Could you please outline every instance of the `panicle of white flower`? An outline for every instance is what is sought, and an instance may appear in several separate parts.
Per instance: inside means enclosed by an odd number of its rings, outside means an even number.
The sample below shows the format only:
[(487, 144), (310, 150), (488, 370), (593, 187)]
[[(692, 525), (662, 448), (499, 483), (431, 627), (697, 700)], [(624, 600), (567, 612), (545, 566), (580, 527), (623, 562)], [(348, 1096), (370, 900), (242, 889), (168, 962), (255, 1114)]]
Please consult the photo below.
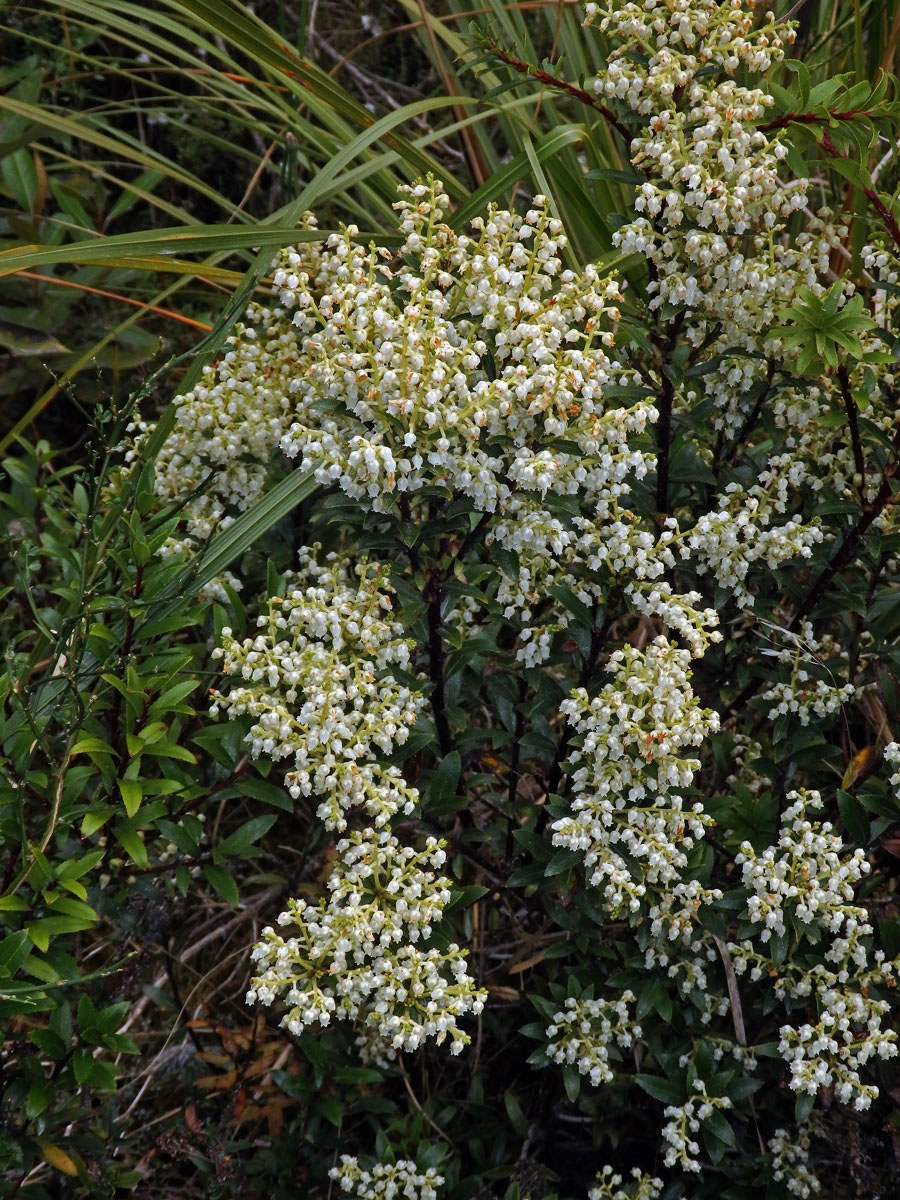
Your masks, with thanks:
[(679, 1166), (683, 1171), (699, 1174), (702, 1168), (698, 1158), (700, 1147), (693, 1135), (699, 1132), (701, 1122), (718, 1109), (727, 1110), (733, 1106), (728, 1096), (707, 1096), (706, 1085), (703, 1080), (697, 1079), (692, 1086), (696, 1094), (680, 1105), (667, 1106), (664, 1111), (667, 1121), (662, 1130), (662, 1137), (667, 1146), (663, 1160), (667, 1167)]
[(626, 989), (617, 1000), (567, 999), (563, 1010), (556, 1013), (545, 1034), (549, 1040), (547, 1051), (549, 1059), (563, 1065), (575, 1065), (580, 1074), (587, 1076), (594, 1087), (613, 1080), (614, 1074), (610, 1064), (610, 1053), (616, 1045), (627, 1050), (643, 1034), (629, 1007), (637, 1002), (634, 994)]
[(860, 967), (866, 966), (866, 952), (862, 939), (872, 934), (865, 909), (853, 904), (854, 886), (871, 870), (863, 849), (857, 849), (851, 855), (843, 854), (844, 842), (829, 822), (812, 822), (807, 817), (807, 810), (821, 807), (819, 792), (793, 792), (786, 797), (793, 802), (782, 814), (779, 841), (758, 855), (749, 842), (743, 842), (735, 861), (742, 869), (743, 884), (751, 893), (747, 902), (748, 918), (763, 926), (759, 938), (763, 942), (786, 931), (785, 917), (789, 916), (804, 925), (817, 924), (831, 935), (826, 960), (837, 963), (851, 961)]
[(722, 634), (715, 627), (718, 623), (718, 615), (713, 608), (700, 609), (696, 606), (702, 601), (701, 593), (694, 591), (678, 595), (668, 582), (660, 581), (649, 585), (632, 583), (626, 585), (625, 592), (636, 612), (655, 618), (663, 623), (669, 631), (679, 634), (694, 657), (701, 657), (713, 642), (722, 641)]
[(365, 1066), (373, 1066), (387, 1070), (396, 1064), (399, 1054), (398, 1049), (394, 1047), (393, 1042), (381, 1034), (371, 1024), (363, 1023), (357, 1026), (354, 1042), (360, 1062)]
[(449, 879), (435, 874), (446, 860), (443, 844), (430, 837), (421, 852), (402, 846), (388, 831), (359, 830), (337, 843), (338, 860), (326, 886), (327, 895), (315, 906), (302, 899), (292, 900), (277, 922), (294, 930), (286, 938), (268, 926), (251, 954), (260, 972), (252, 978), (246, 1001), (267, 1005), (280, 998), (289, 1007), (281, 1022), (295, 1036), (312, 1026), (327, 1026), (333, 1018), (366, 1022), (394, 1049), (414, 1050), (432, 1036), (440, 1044), (450, 1038), (452, 1053), (457, 1054), (470, 1039), (457, 1025), (458, 1017), (482, 1011), (485, 997), (466, 972), (465, 953), (453, 942), (444, 951), (420, 949), (411, 943), (427, 938), (450, 898)]
[(733, 739), (731, 758), (732, 772), (726, 777), (726, 782), (729, 787), (739, 784), (755, 797), (769, 784), (767, 778), (754, 769), (754, 765), (763, 755), (762, 743), (751, 734), (737, 729), (732, 735)]
[[(579, 532), (578, 549), (589, 572), (603, 576), (609, 574), (614, 579), (630, 580), (636, 588), (644, 582), (659, 579), (667, 568), (674, 567), (677, 561), (671, 547), (678, 533), (674, 519), (667, 519), (665, 528), (656, 536), (643, 526), (630, 510), (621, 510), (617, 504), (609, 506), (601, 502), (594, 518), (582, 517), (576, 519), (575, 525)], [(582, 585), (581, 597), (587, 601), (592, 595), (589, 582), (585, 581)]]
[(650, 285), (652, 307), (668, 302), (732, 317), (733, 300), (741, 290), (764, 296), (778, 280), (773, 261), (763, 266), (754, 255), (747, 260), (727, 239), (776, 227), (805, 204), (806, 180), (789, 190), (781, 188), (778, 171), (786, 152), (780, 131), (771, 137), (757, 126), (773, 100), (765, 91), (739, 86), (731, 77), (741, 65), (750, 75), (758, 74), (783, 57), (785, 44), (793, 40), (793, 31), (771, 18), (754, 30), (754, 15), (741, 4), (721, 4), (713, 0), (647, 0), (645, 4), (621, 3), (598, 9), (593, 18), (615, 43), (606, 66), (594, 82), (594, 90), (607, 101), (619, 102), (637, 116), (648, 118), (646, 130), (631, 141), (631, 161), (643, 176), (634, 204), (639, 217), (616, 232), (614, 240), (623, 250), (647, 254), (657, 266), (658, 277)]
[[(449, 201), (441, 183), (433, 180), (400, 190), (409, 197), (396, 204), (405, 241), (396, 267), (389, 266), (380, 250), (358, 244), (354, 226), (329, 239), (317, 280), (294, 289), (295, 323), (302, 332), (302, 354), (292, 384), (293, 421), (281, 441), (283, 452), (315, 470), (317, 478), (382, 511), (429, 484), (469, 496), (479, 510), (493, 512), (518, 489), (527, 494), (578, 489), (583, 456), (597, 441), (595, 426), (603, 411), (602, 396), (621, 296), (615, 280), (603, 281), (592, 265), (577, 273), (563, 268), (559, 254), (567, 242), (542, 196), (524, 216), (494, 208), (473, 222), (474, 236), (454, 233), (444, 220)], [(532, 441), (563, 436), (579, 445), (579, 453), (530, 451)]]
[[(699, 518), (687, 544), (697, 555), (699, 570), (707, 570), (747, 608), (755, 601), (749, 573), (755, 563), (772, 570), (794, 556), (808, 557), (822, 535), (815, 521), (806, 523), (795, 510), (825, 474), (849, 485), (856, 470), (845, 438), (838, 445), (815, 418), (822, 400), (777, 381), (770, 362), (799, 355), (799, 346), (787, 350), (776, 335), (781, 311), (793, 302), (801, 285), (821, 296), (829, 270), (829, 258), (847, 231), (825, 208), (817, 215), (807, 208), (808, 180), (780, 178), (787, 153), (784, 129), (761, 129), (766, 111), (775, 101), (764, 89), (737, 85), (733, 77), (739, 69), (749, 78), (781, 60), (796, 33), (766, 13), (760, 21), (751, 3), (710, 0), (612, 0), (591, 7), (587, 24), (598, 24), (614, 44), (593, 86), (604, 102), (642, 124), (629, 148), (637, 176), (634, 219), (617, 229), (613, 240), (623, 251), (641, 253), (653, 262), (650, 308), (671, 304), (687, 312), (683, 337), (713, 364), (699, 388), (675, 389), (674, 408), (690, 408), (708, 398), (723, 446), (738, 444), (766, 408), (772, 408), (790, 451), (777, 465), (779, 495), (774, 503), (766, 479), (749, 488), (732, 479), (717, 510)], [(790, 215), (802, 209), (807, 225), (798, 236), (779, 237)]]
[(790, 681), (777, 682), (759, 694), (762, 700), (774, 702), (767, 715), (771, 721), (782, 715), (793, 714), (797, 716), (801, 725), (808, 725), (813, 715), (823, 718), (840, 711), (843, 705), (854, 698), (858, 689), (852, 684), (836, 686), (822, 679), (811, 680), (808, 672), (801, 668), (795, 672)]
[(657, 1200), (664, 1186), (663, 1180), (643, 1172), (638, 1168), (633, 1168), (630, 1180), (625, 1184), (622, 1175), (615, 1172), (611, 1166), (605, 1165), (597, 1174), (595, 1183), (588, 1192), (588, 1200)]
[(775, 1182), (783, 1184), (790, 1196), (795, 1196), (803, 1200), (820, 1194), (822, 1185), (809, 1166), (811, 1143), (809, 1128), (801, 1126), (788, 1131), (783, 1128), (778, 1128), (766, 1145), (773, 1157), (772, 1177)]
[(328, 1174), (339, 1186), (343, 1194), (363, 1200), (437, 1200), (438, 1190), (444, 1183), (444, 1178), (432, 1167), (421, 1172), (414, 1161), (401, 1159), (393, 1163), (376, 1163), (369, 1169), (361, 1167), (356, 1156), (342, 1155), (339, 1166), (332, 1167)]
[(693, 696), (689, 676), (690, 651), (677, 648), (660, 635), (642, 651), (629, 645), (612, 653), (606, 668), (614, 677), (592, 700), (584, 689), (576, 689), (560, 707), (582, 744), (566, 760), (573, 769), (571, 814), (553, 823), (553, 844), (583, 852), (590, 885), (603, 887), (605, 900), (613, 916), (638, 912), (649, 895), (656, 902), (651, 917), (661, 924), (671, 918), (676, 937), (706, 895), (699, 885), (679, 879), (690, 850), (711, 820), (699, 802), (687, 810), (677, 789), (689, 787), (700, 760), (681, 756), (686, 747), (699, 747), (708, 733), (718, 729), (718, 715), (701, 707)]
[(684, 536), (686, 546), (696, 558), (698, 572), (712, 572), (718, 583), (733, 592), (739, 605), (751, 608), (755, 599), (748, 587), (748, 577), (752, 567), (759, 564), (773, 570), (793, 557), (810, 558), (812, 546), (822, 541), (823, 535), (816, 521), (805, 524), (797, 514), (782, 520), (789, 503), (789, 486), (797, 490), (807, 486), (819, 486), (818, 480), (812, 480), (805, 464), (786, 454), (772, 458), (755, 485), (745, 490), (736, 483), (727, 484), (717, 510), (702, 516)]
[[(754, 15), (741, 3), (722, 3), (718, 0), (644, 0), (640, 5), (632, 1), (588, 4), (585, 25), (595, 24), (618, 44), (610, 56), (606, 70), (598, 76), (593, 88), (598, 94), (623, 101), (631, 109), (646, 116), (669, 108), (677, 89), (688, 89), (699, 72), (714, 66), (731, 75), (742, 65), (750, 74), (760, 74), (784, 57), (784, 45), (792, 43), (796, 35), (790, 26), (777, 23), (771, 14), (754, 30)], [(647, 47), (658, 47), (658, 53), (646, 58)]]
[[(872, 1058), (888, 1059), (897, 1056), (896, 1032), (881, 1028), (881, 1020), (890, 1007), (884, 1003), (878, 1012), (869, 1014), (861, 1044), (848, 1027), (841, 1035), (836, 1028), (842, 1020), (851, 1021), (856, 1014), (847, 1015), (842, 994), (838, 999), (840, 1017), (835, 1017), (827, 1009), (817, 1024), (804, 1023), (798, 1028), (787, 1024), (780, 1028), (779, 1052), (790, 1068), (792, 1090), (814, 1096), (822, 1089), (834, 1088), (834, 1094), (841, 1103), (852, 1106), (856, 1111), (866, 1111), (879, 1094), (879, 1088), (862, 1080), (858, 1070)], [(861, 1004), (860, 1020), (872, 1006)]]
[(835, 679), (831, 669), (824, 666), (820, 660), (836, 650), (828, 639), (819, 640), (814, 637), (811, 622), (805, 621), (798, 635), (786, 629), (778, 632), (791, 644), (777, 651), (766, 651), (771, 658), (789, 667), (791, 672), (789, 680), (776, 681), (761, 693), (761, 699), (774, 702), (767, 715), (770, 721), (784, 714), (795, 714), (803, 726), (808, 725), (813, 716), (823, 718), (840, 711), (841, 707), (856, 696), (858, 689), (851, 683), (839, 684)]
[(403, 744), (426, 702), (422, 693), (397, 681), (392, 670), (408, 671), (412, 644), (400, 623), (391, 620), (391, 588), (387, 569), (364, 561), (354, 570), (331, 554), (322, 566), (315, 561), (315, 547), (300, 551), (300, 572), (290, 577), (286, 596), (270, 598), (268, 613), (259, 617), (257, 636), (238, 642), (227, 628), (222, 631), (222, 647), (212, 652), (223, 659), (223, 672), (241, 681), (224, 692), (213, 692), (213, 712), (224, 710), (233, 716), (248, 714), (256, 718), (246, 737), (255, 758), (261, 754), (274, 760), (293, 759), (286, 780), (291, 796), (321, 796), (318, 814), (328, 829), (345, 830), (347, 810), (359, 805), (382, 827), (398, 812), (411, 813), (419, 793), (405, 782), (398, 768), (380, 762), (377, 756)]
[(779, 1000), (815, 999), (817, 1021), (780, 1027), (779, 1052), (790, 1068), (792, 1090), (816, 1096), (821, 1088), (834, 1087), (838, 1100), (863, 1112), (878, 1095), (878, 1088), (861, 1080), (860, 1070), (873, 1058), (888, 1059), (897, 1055), (897, 1032), (883, 1026), (891, 1007), (878, 993), (896, 988), (900, 962), (890, 962), (882, 950), (871, 951), (869, 940), (873, 932), (865, 909), (853, 903), (855, 886), (870, 872), (863, 849), (846, 855), (843, 842), (828, 823), (807, 820), (807, 809), (821, 806), (818, 792), (789, 792), (792, 803), (783, 813), (779, 842), (758, 854), (745, 842), (736, 860), (742, 867), (744, 885), (750, 892), (746, 908), (750, 921), (761, 926), (759, 941), (764, 944), (788, 931), (788, 921), (812, 928), (811, 947), (818, 945), (824, 932), (827, 936), (819, 963), (788, 959), (777, 966), (754, 948), (752, 941), (728, 945), (736, 972), (756, 981), (768, 976)]

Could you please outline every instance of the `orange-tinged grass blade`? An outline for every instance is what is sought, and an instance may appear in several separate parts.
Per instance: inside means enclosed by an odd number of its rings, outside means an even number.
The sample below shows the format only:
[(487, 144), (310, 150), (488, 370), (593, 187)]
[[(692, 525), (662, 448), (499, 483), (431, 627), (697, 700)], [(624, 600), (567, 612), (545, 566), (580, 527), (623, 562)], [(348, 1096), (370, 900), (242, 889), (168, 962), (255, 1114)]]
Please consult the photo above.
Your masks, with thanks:
[(65, 280), (42, 274), (23, 270), (17, 273), (21, 277), (58, 286), (71, 288), (134, 306), (145, 311), (161, 315), (206, 332), (211, 331), (211, 326), (173, 311), (157, 305), (147, 305), (142, 302), (115, 292), (97, 288), (70, 280)]

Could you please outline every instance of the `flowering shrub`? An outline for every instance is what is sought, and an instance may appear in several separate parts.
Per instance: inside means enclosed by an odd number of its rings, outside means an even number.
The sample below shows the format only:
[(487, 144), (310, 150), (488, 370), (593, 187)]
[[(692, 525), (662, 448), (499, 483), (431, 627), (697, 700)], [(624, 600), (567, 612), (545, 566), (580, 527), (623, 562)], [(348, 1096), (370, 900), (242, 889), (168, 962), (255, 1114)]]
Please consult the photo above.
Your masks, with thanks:
[[(260, 603), (255, 636), (222, 631), (213, 712), (236, 722), (261, 768), (281, 762), (288, 796), (321, 822), (326, 857), (298, 876), (275, 929), (263, 928), (247, 997), (300, 1039), (325, 1038), (385, 1094), (409, 1095), (409, 1127), (390, 1131), (414, 1157), (395, 1162), (368, 1096), (341, 1135), (372, 1167), (345, 1153), (329, 1176), (347, 1195), (431, 1197), (444, 1185), (452, 1196), (676, 1197), (815, 1195), (830, 1171), (827, 1147), (847, 1147), (839, 1196), (857, 1187), (860, 1136), (897, 1185), (886, 1128), (895, 1129), (896, 986), (900, 941), (891, 887), (900, 755), (890, 727), (897, 701), (898, 505), (897, 219), (865, 174), (869, 141), (897, 115), (885, 88), (836, 80), (812, 91), (801, 63), (791, 90), (772, 82), (795, 32), (739, 0), (612, 1), (586, 10), (608, 50), (605, 68), (576, 93), (623, 139), (631, 206), (612, 236), (620, 267), (574, 262), (551, 199), (537, 195), (523, 213), (493, 206), (462, 231), (442, 185), (431, 177), (405, 189), (397, 204), (400, 246), (366, 243), (353, 225), (275, 260), (273, 302), (249, 308), (225, 355), (186, 396), (156, 466), (159, 500), (184, 502), (184, 520), (162, 553), (195, 552), (214, 525), (234, 520), (285, 466), (311, 473), (319, 488), (298, 554)], [(853, 252), (845, 219), (822, 205), (806, 172), (814, 150), (856, 186)], [(498, 62), (527, 75), (528, 66), (499, 51)], [(234, 602), (233, 577), (215, 593)]]

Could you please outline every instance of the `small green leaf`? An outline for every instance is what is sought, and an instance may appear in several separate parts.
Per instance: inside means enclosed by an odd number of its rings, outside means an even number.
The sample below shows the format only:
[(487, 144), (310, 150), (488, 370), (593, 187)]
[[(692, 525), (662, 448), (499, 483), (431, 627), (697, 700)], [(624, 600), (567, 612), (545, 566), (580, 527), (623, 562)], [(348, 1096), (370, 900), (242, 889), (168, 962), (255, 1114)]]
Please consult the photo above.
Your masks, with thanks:
[(95, 736), (88, 736), (78, 740), (70, 753), (70, 758), (80, 754), (96, 755), (97, 754), (115, 756), (117, 752), (109, 743)]
[(644, 1074), (638, 1074), (633, 1077), (635, 1082), (646, 1094), (668, 1105), (679, 1105), (684, 1103), (685, 1097), (684, 1087), (662, 1077)]
[(92, 1072), (94, 1064), (93, 1054), (85, 1048), (77, 1048), (74, 1052), (72, 1060), (72, 1066), (76, 1081), (80, 1087), (88, 1080)]
[(242, 854), (269, 831), (278, 818), (275, 814), (267, 814), (251, 819), (217, 845), (214, 852), (214, 858), (217, 863), (230, 856)]
[(122, 798), (127, 816), (131, 818), (136, 814), (140, 807), (143, 796), (141, 784), (138, 780), (126, 779), (118, 779), (118, 785)]
[(204, 874), (207, 880), (219, 896), (229, 904), (235, 907), (239, 902), (239, 894), (236, 884), (230, 875), (219, 867), (209, 865), (203, 868)]
[(149, 866), (149, 861), (144, 843), (136, 830), (125, 827), (119, 827), (114, 830), (116, 839), (126, 853), (139, 868), (145, 868)]
[(32, 1121), (47, 1109), (52, 1102), (55, 1092), (53, 1084), (50, 1080), (39, 1080), (30, 1086), (25, 1102), (25, 1115)]
[(427, 793), (426, 808), (432, 803), (440, 804), (450, 799), (455, 795), (461, 772), (461, 758), (459, 752), (453, 751), (443, 758), (434, 771)]
[(566, 1093), (570, 1102), (574, 1103), (577, 1099), (581, 1089), (582, 1078), (576, 1066), (568, 1064), (563, 1067), (563, 1080)]
[(31, 949), (31, 942), (25, 929), (8, 934), (0, 943), (0, 976), (12, 978), (24, 963)]
[(571, 850), (561, 849), (556, 851), (545, 867), (545, 875), (550, 876), (558, 875), (575, 867), (584, 862), (584, 853), (578, 850)]

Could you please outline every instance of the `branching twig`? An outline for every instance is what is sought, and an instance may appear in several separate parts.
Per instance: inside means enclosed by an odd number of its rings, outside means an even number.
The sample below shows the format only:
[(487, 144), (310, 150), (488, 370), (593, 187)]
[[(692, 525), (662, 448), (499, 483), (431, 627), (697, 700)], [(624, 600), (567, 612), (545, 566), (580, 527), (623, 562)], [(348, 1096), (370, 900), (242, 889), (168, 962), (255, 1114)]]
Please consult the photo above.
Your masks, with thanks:
[(849, 375), (846, 365), (842, 363), (837, 370), (840, 389), (848, 419), (856, 474), (861, 475), (860, 494), (864, 496), (865, 474), (865, 460), (860, 437), (857, 408), (851, 389)]
[(566, 93), (599, 113), (620, 136), (629, 148), (634, 137), (632, 133), (616, 115), (613, 111), (586, 91), (529, 63), (517, 58), (501, 47), (492, 40), (489, 44), (493, 53), (504, 63), (522, 74), (533, 78), (544, 85)]
[[(885, 228), (896, 245), (900, 248), (900, 225), (892, 212), (881, 199), (872, 187), (863, 186), (862, 190), (879, 215)], [(837, 148), (826, 130), (824, 131), (821, 144), (823, 148), (830, 157), (845, 159), (849, 157)]]
[(813, 112), (801, 113), (789, 113), (759, 125), (760, 132), (769, 132), (787, 127), (792, 124), (821, 124), (831, 120), (848, 122), (858, 118), (870, 118), (873, 114), (868, 110), (857, 110), (853, 109), (844, 111), (829, 109), (826, 114)]

